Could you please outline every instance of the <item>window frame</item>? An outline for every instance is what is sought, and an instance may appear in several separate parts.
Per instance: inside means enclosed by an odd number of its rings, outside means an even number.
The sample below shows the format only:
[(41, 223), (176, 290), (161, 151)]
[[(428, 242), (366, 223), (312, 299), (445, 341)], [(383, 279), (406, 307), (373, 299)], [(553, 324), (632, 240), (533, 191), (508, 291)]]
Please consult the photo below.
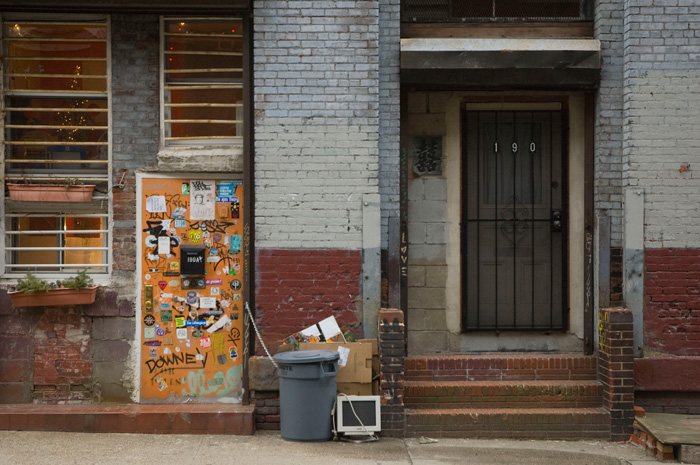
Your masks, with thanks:
[[(595, 0), (578, 0), (579, 6), (579, 16), (539, 16), (535, 14), (515, 16), (497, 15), (495, 11), (496, 3), (501, 0), (492, 0), (492, 14), (477, 16), (460, 16), (452, 14), (451, 9), (453, 3), (461, 0), (447, 0), (444, 5), (438, 6), (431, 4), (421, 4), (421, 0), (401, 0), (401, 24), (460, 24), (473, 23), (498, 24), (509, 23), (514, 24), (521, 23), (525, 24), (534, 22), (541, 23), (590, 22), (594, 19), (593, 5)], [(432, 11), (421, 11), (421, 9), (427, 9)], [(418, 16), (423, 16), (419, 20)]]
[[(103, 235), (100, 248), (103, 257), (99, 264), (90, 264), (94, 269), (87, 269), (97, 284), (108, 282), (112, 274), (113, 266), (113, 199), (112, 195), (113, 177), (112, 131), (113, 127), (112, 112), (112, 94), (111, 19), (110, 15), (51, 14), (7, 13), (0, 15), (0, 97), (0, 111), (4, 116), (7, 101), (14, 97), (28, 97), (46, 95), (41, 89), (31, 92), (13, 92), (5, 88), (7, 70), (4, 64), (10, 59), (6, 53), (4, 31), (6, 23), (14, 21), (27, 23), (40, 22), (62, 24), (94, 22), (105, 27), (105, 90), (88, 97), (106, 101), (107, 124), (106, 131), (107, 140), (106, 149), (106, 169), (95, 176), (93, 171), (78, 179), (99, 178), (97, 183), (105, 187), (107, 193), (93, 196), (91, 201), (82, 203), (20, 202), (12, 201), (6, 194), (7, 173), (6, 156), (6, 118), (0, 120), (0, 146), (3, 151), (0, 155), (3, 164), (2, 179), (3, 188), (0, 192), (0, 234), (2, 241), (0, 245), (0, 278), (13, 282), (30, 271), (43, 279), (61, 279), (74, 274), (84, 267), (76, 267), (57, 259), (56, 264), (40, 264), (24, 267), (14, 265), (11, 255), (18, 252), (14, 237), (20, 237), (12, 228), (13, 217), (37, 215), (52, 218), (63, 225), (63, 232), (53, 233), (57, 239), (68, 234), (66, 228), (67, 218), (102, 217), (104, 222), (98, 232)], [(57, 256), (66, 256), (60, 251), (46, 245), (46, 251), (55, 250)], [(54, 270), (43, 272), (41, 268), (60, 267), (59, 271)], [(69, 252), (70, 248), (63, 241), (63, 252)], [(56, 93), (71, 99), (70, 92)], [(61, 179), (56, 173), (48, 173), (47, 178), (55, 177)], [(68, 145), (59, 140), (55, 145)], [(91, 246), (80, 250), (95, 250)]]
[[(166, 15), (160, 16), (159, 72), (160, 76), (160, 144), (161, 150), (196, 150), (205, 147), (224, 147), (228, 146), (243, 147), (245, 136), (245, 123), (247, 112), (245, 103), (247, 90), (245, 76), (248, 71), (249, 61), (246, 55), (247, 49), (246, 45), (249, 35), (248, 27), (250, 23), (245, 21), (245, 16), (232, 14), (230, 15), (211, 15), (207, 16), (185, 15)], [(240, 21), (243, 30), (240, 36), (241, 44), (241, 60), (242, 64), (240, 81), (241, 97), (240, 102), (233, 104), (237, 107), (236, 114), (236, 119), (231, 122), (237, 126), (237, 135), (229, 137), (213, 137), (190, 138), (186, 140), (169, 140), (167, 135), (169, 130), (168, 125), (170, 121), (167, 115), (167, 87), (165, 62), (166, 58), (166, 22), (174, 20), (213, 21)], [(216, 85), (228, 86), (232, 87), (236, 85), (222, 79), (216, 81)]]

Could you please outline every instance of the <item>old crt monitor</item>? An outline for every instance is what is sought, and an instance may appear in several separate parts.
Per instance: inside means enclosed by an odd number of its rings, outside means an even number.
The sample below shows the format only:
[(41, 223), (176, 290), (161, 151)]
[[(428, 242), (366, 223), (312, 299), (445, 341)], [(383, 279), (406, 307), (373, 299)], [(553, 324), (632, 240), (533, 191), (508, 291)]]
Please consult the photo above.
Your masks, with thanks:
[(380, 396), (355, 396), (339, 395), (337, 398), (337, 432), (346, 434), (363, 435), (381, 431)]

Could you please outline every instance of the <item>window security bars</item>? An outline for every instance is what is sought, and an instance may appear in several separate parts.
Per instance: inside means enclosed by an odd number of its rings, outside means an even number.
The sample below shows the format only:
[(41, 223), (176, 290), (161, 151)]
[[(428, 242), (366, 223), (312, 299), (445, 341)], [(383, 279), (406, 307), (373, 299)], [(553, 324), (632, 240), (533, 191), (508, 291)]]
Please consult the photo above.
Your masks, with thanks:
[(87, 269), (91, 272), (104, 273), (108, 271), (108, 224), (110, 172), (108, 78), (108, 21), (45, 21), (25, 20), (2, 22), (3, 89), (2, 104), (4, 111), (1, 135), (4, 183), (7, 192), (8, 184), (56, 184), (66, 189), (74, 185), (95, 185), (92, 200), (76, 204), (60, 201), (37, 202), (14, 200), (6, 193), (4, 203), (4, 275), (10, 277), (29, 271), (45, 274), (73, 273), (78, 269)]
[(505, 21), (588, 21), (592, 20), (592, 0), (402, 0), (402, 22), (426, 23), (435, 22), (472, 22)]
[(165, 146), (242, 142), (243, 134), (243, 25), (240, 19), (190, 18), (166, 18), (163, 22), (163, 110), (164, 142)]

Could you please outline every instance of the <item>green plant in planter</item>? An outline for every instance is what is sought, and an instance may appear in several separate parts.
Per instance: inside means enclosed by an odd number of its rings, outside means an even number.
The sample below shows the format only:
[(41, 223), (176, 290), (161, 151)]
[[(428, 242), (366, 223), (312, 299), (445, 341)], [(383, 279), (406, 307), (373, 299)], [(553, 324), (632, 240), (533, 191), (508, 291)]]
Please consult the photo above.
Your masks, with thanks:
[(34, 292), (38, 292), (47, 291), (56, 287), (56, 285), (45, 280), (38, 278), (29, 271), (26, 274), (25, 279), (19, 279), (15, 290), (22, 292), (26, 294), (33, 294)]
[(77, 275), (54, 283), (37, 277), (28, 271), (24, 279), (19, 279), (15, 290), (28, 294), (32, 294), (36, 292), (44, 292), (58, 288), (66, 288), (76, 290), (94, 285), (93, 279), (87, 274), (87, 270), (81, 270)]
[(79, 186), (84, 184), (83, 181), (78, 178), (67, 178), (65, 181), (65, 183), (66, 187)]
[(87, 274), (87, 270), (82, 270), (77, 273), (77, 276), (73, 277), (64, 280), (59, 284), (64, 288), (75, 289), (75, 290), (86, 287), (94, 285), (93, 279)]

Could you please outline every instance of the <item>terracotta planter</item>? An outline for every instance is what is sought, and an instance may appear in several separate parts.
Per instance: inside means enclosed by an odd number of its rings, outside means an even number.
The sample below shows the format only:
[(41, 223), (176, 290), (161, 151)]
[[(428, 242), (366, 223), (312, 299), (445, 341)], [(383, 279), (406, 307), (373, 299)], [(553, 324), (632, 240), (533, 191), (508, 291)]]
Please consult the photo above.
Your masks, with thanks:
[(15, 184), (7, 183), (11, 201), (36, 202), (90, 202), (95, 185), (84, 185), (68, 186), (57, 184)]
[(85, 305), (93, 303), (95, 301), (97, 285), (95, 285), (75, 290), (75, 289), (60, 288), (26, 294), (20, 291), (12, 291), (8, 293), (10, 296), (14, 307), (56, 306)]

